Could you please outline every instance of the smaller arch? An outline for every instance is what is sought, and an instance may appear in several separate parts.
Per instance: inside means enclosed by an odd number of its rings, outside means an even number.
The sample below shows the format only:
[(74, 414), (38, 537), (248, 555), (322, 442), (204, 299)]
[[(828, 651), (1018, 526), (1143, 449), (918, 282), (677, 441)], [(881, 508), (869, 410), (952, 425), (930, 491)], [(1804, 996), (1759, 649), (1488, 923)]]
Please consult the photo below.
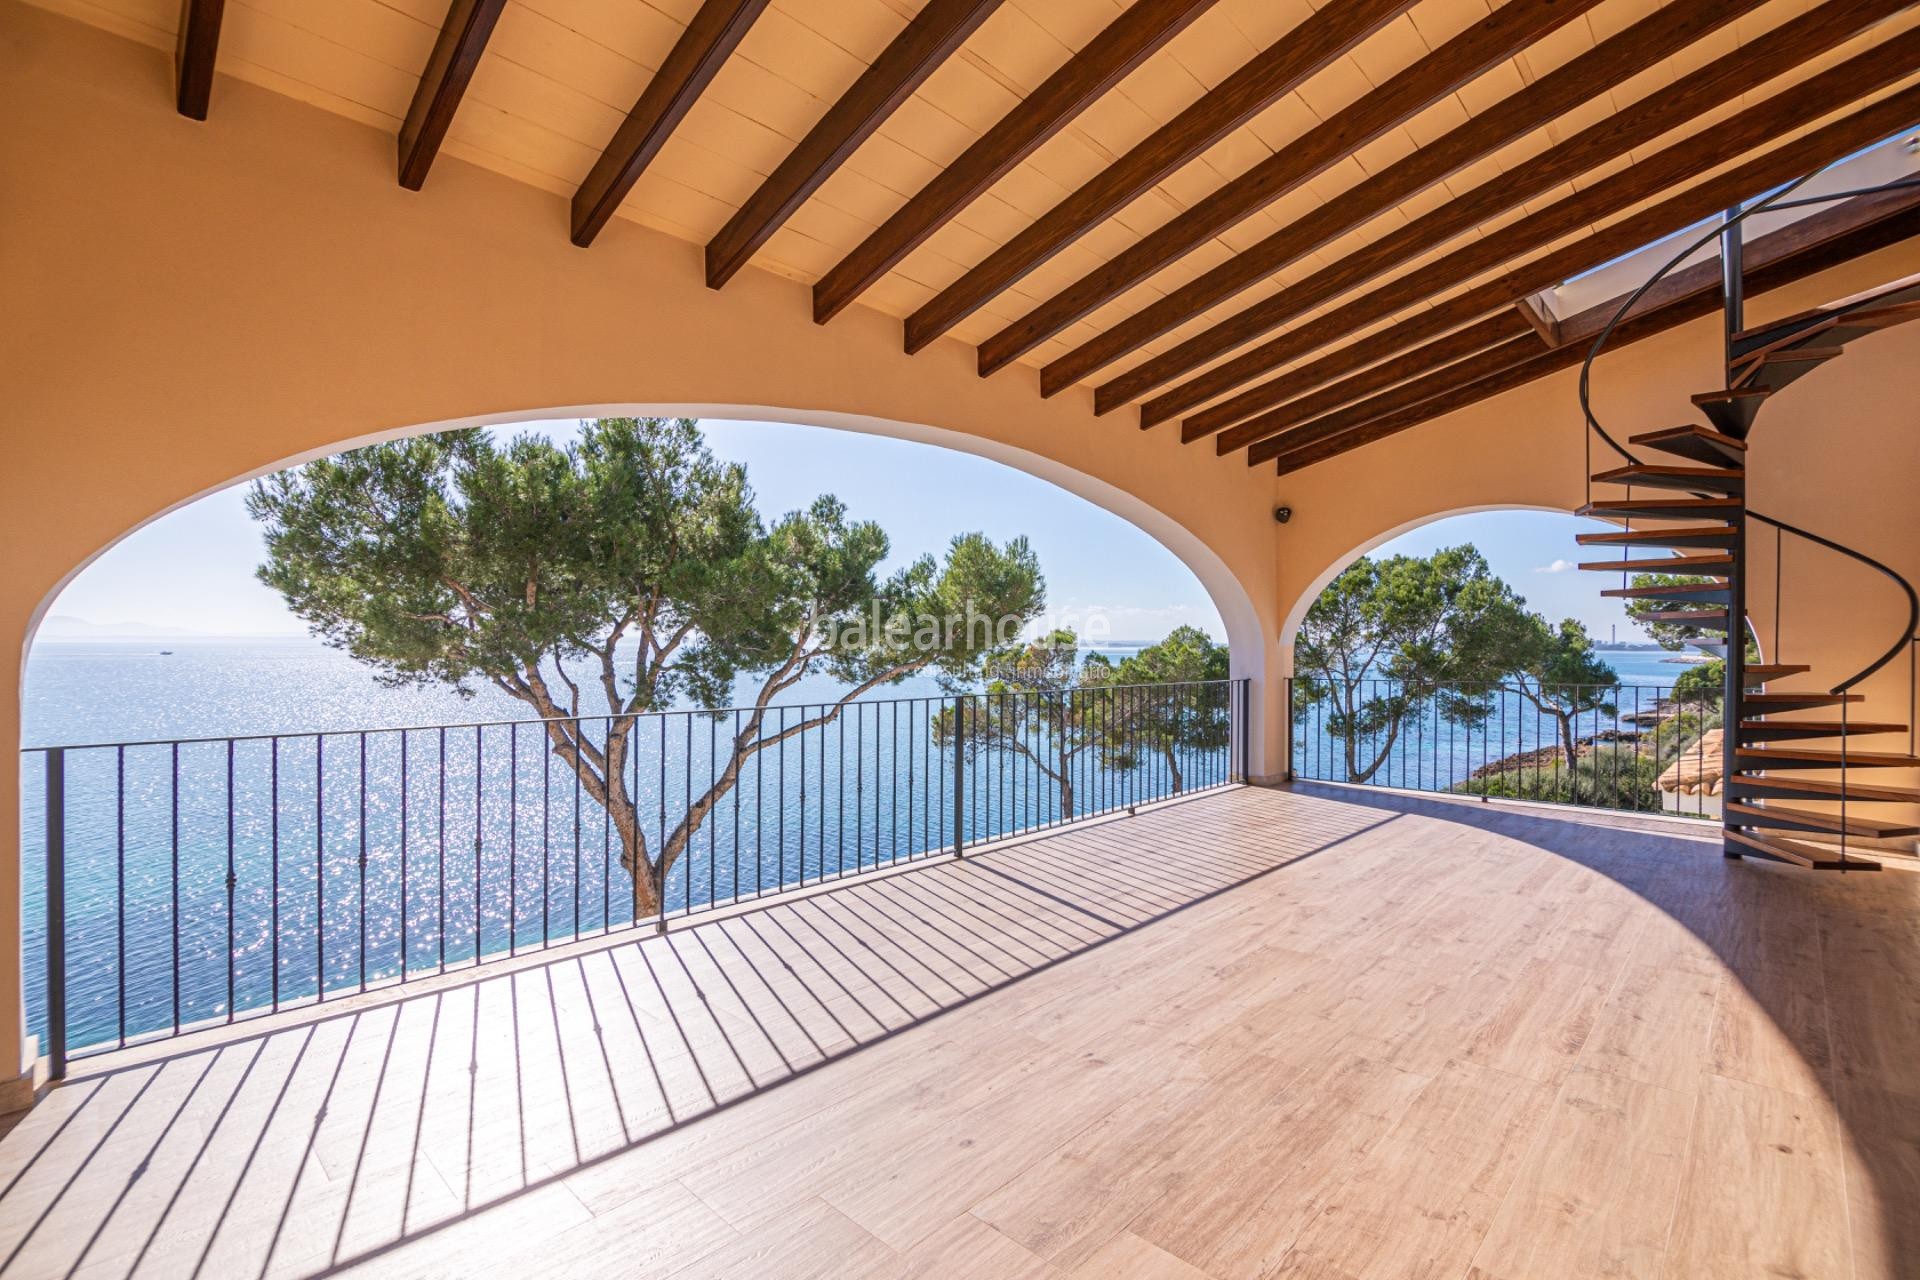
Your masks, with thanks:
[(1453, 507), (1419, 516), (1372, 535), (1348, 551), (1332, 560), (1320, 570), (1288, 605), (1280, 631), (1280, 644), (1287, 669), (1291, 672), (1293, 647), (1305, 614), (1324, 589), (1348, 567), (1377, 547), (1408, 532), (1452, 517), (1498, 511), (1533, 511), (1574, 517), (1574, 513), (1565, 507), (1535, 503), (1491, 503)]

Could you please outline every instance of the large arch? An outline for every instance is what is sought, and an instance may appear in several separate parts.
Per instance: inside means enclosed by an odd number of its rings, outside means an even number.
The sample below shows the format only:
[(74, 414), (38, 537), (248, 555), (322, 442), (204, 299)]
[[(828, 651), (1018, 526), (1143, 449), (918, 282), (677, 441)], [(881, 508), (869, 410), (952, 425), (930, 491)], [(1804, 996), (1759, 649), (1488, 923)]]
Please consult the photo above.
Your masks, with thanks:
[[(988, 456), (1057, 484), (1142, 527), (1191, 567), (1217, 603), (1234, 650), (1234, 670), (1254, 684), (1251, 772), (1279, 773), (1276, 575), (1272, 477), (1093, 413), (1086, 392), (1040, 400), (1029, 366), (979, 378), (971, 348), (949, 341), (910, 358), (902, 352), (898, 322), (860, 307), (817, 327), (803, 285), (748, 270), (721, 293), (705, 288), (699, 248), (629, 224), (612, 226), (588, 254), (567, 243), (564, 198), (449, 159), (420, 194), (393, 184), (390, 136), (246, 83), (222, 83), (223, 109), (203, 124), (151, 108), (171, 74), (162, 54), (23, 6), (3, 6), (0, 27), (11, 74), (0, 79), (0, 171), (36, 174), (0, 202), (0, 273), (10, 282), (10, 306), (0, 310), (0, 416), (9, 464), (0, 470), (0, 646), (18, 654), (13, 678), (0, 680), (0, 755), (17, 754), (25, 649), (48, 604), (74, 573), (132, 529), (218, 488), (356, 443), (465, 423), (495, 423), (627, 409), (769, 419), (888, 434)], [(20, 919), (19, 769), (0, 769), (0, 921)], [(0, 1082), (26, 1061), (20, 947), (0, 945)], [(95, 199), (100, 174), (111, 174), (119, 198)]]

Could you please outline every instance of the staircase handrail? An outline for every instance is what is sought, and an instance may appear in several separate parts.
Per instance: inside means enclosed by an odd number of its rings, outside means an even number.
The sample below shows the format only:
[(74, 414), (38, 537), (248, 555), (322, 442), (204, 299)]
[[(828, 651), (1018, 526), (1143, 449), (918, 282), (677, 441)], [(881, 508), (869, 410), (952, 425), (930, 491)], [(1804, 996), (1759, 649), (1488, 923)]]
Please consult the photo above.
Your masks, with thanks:
[[(1616, 328), (1643, 296), (1697, 250), (1756, 213), (1806, 206), (1919, 186), (1920, 179), (1900, 179), (1883, 184), (1785, 201), (1786, 197), (1827, 170), (1832, 164), (1811, 172), (1725, 218), (1673, 256), (1621, 303), (1593, 342), (1581, 366), (1578, 397), (1589, 432), (1587, 439), (1588, 463), (1588, 496), (1591, 500), (1591, 436), (1596, 435), (1631, 466), (1641, 461), (1611, 436), (1594, 413), (1591, 404), (1591, 372), (1594, 361), (1610, 339)], [(1920, 596), (1910, 581), (1889, 566), (1848, 546), (1747, 508), (1746, 516), (1868, 565), (1900, 586), (1907, 598), (1910, 613), (1900, 638), (1878, 658), (1830, 691), (1837, 695), (1846, 692), (1890, 663), (1920, 637)]]

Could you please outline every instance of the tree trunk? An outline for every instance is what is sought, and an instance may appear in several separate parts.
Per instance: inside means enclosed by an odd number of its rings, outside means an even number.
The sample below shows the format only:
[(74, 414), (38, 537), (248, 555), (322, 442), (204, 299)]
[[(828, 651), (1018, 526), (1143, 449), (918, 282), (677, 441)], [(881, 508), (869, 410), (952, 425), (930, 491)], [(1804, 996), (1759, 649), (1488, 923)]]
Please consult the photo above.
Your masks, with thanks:
[(1063, 768), (1059, 780), (1061, 815), (1061, 821), (1069, 821), (1074, 817), (1075, 805), (1073, 782), (1067, 770)]
[(1577, 749), (1574, 730), (1570, 716), (1563, 712), (1556, 710), (1552, 712), (1557, 724), (1562, 758), (1567, 769), (1571, 772), (1577, 765)]
[[(1402, 721), (1397, 715), (1390, 722), (1385, 742), (1371, 763), (1362, 771), (1355, 773), (1350, 763), (1349, 775), (1351, 781), (1363, 783), (1369, 781), (1387, 760), (1396, 744)], [(1350, 762), (1353, 758), (1350, 738), (1349, 753)]]
[(1165, 759), (1170, 773), (1172, 785), (1172, 794), (1176, 795), (1180, 794), (1183, 788), (1183, 776), (1179, 767), (1177, 752), (1172, 745), (1163, 745), (1163, 755)]

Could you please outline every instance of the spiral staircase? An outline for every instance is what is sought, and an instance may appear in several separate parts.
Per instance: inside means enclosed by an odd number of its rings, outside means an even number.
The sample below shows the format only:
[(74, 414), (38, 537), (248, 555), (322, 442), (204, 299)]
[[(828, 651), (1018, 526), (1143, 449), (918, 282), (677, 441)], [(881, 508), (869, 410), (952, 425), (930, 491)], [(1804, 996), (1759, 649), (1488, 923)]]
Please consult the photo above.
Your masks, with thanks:
[[(1920, 824), (1883, 816), (1889, 805), (1920, 806), (1920, 788), (1885, 784), (1886, 772), (1920, 768), (1910, 725), (1851, 718), (1861, 681), (1906, 656), (1911, 687), (1920, 604), (1912, 585), (1891, 569), (1858, 551), (1748, 508), (1746, 462), (1758, 418), (1795, 383), (1843, 356), (1848, 344), (1870, 333), (1920, 318), (1920, 275), (1759, 327), (1742, 329), (1739, 226), (1744, 211), (1733, 211), (1721, 231), (1727, 339), (1724, 385), (1692, 397), (1706, 424), (1691, 423), (1632, 436), (1622, 447), (1586, 409), (1592, 432), (1626, 462), (1590, 472), (1589, 501), (1578, 513), (1618, 523), (1618, 530), (1579, 535), (1580, 544), (1617, 552), (1623, 558), (1581, 562), (1580, 568), (1620, 575), (1621, 585), (1602, 594), (1652, 604), (1647, 620), (1671, 624), (1725, 657), (1723, 796), (1724, 853), (1731, 858), (1754, 856), (1821, 870), (1878, 870), (1879, 863), (1848, 848), (1858, 838), (1892, 839), (1920, 834)], [(1842, 678), (1802, 664), (1746, 661), (1749, 537), (1758, 525), (1874, 568), (1906, 595), (1907, 621), (1897, 640), (1865, 667)], [(1697, 581), (1633, 586), (1629, 574), (1681, 575)], [(1601, 335), (1582, 375), (1583, 405), (1592, 361), (1609, 335)], [(1633, 552), (1650, 549), (1667, 554), (1635, 559)]]

